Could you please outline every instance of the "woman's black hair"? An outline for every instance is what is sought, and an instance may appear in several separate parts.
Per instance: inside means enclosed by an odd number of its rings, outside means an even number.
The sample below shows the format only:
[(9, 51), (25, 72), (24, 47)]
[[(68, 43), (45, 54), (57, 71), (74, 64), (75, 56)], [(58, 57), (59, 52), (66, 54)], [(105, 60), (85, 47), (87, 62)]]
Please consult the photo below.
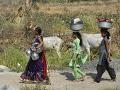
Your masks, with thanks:
[(35, 30), (38, 34), (39, 35), (41, 35), (42, 31), (43, 30), (39, 27), (36, 27)]
[(36, 28), (35, 29), (35, 30), (38, 34), (42, 40), (43, 42), (43, 36), (41, 35), (42, 31), (43, 30), (39, 27), (38, 27)]
[(109, 38), (110, 40), (110, 36), (111, 36), (109, 31), (107, 31), (109, 30), (105, 28), (101, 28), (101, 33), (104, 33), (108, 40)]
[(80, 45), (81, 47), (83, 43), (82, 42), (82, 38), (80, 33), (78, 32), (73, 32), (73, 35), (76, 35), (80, 41)]

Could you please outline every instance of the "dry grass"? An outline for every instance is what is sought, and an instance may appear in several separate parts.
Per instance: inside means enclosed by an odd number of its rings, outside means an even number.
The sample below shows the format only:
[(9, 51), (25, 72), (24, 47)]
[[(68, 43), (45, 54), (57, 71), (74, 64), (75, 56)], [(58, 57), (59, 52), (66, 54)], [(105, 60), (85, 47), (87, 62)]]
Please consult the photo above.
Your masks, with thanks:
[(116, 14), (117, 13), (116, 10), (116, 6), (120, 6), (120, 3), (114, 3), (116, 4), (112, 4), (108, 5), (110, 4), (106, 5), (106, 4), (101, 5), (97, 5), (93, 4), (94, 5), (88, 5), (74, 4), (68, 4), (62, 5), (64, 4), (56, 5), (57, 4), (53, 5), (55, 4), (51, 5), (50, 4), (44, 5), (40, 5), (39, 8), (40, 6), (40, 11), (45, 12), (49, 14), (54, 14), (58, 13), (59, 14), (63, 14), (67, 12), (65, 11), (72, 13), (76, 12), (81, 13), (81, 12), (84, 13), (94, 13), (92, 14), (96, 13), (100, 13), (105, 14), (105, 13), (110, 14)]

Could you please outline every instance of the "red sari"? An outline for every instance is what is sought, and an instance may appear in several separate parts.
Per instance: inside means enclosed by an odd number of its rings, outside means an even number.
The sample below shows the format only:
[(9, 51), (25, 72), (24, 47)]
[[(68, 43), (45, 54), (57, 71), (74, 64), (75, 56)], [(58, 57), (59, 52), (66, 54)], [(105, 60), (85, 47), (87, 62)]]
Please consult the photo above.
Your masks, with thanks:
[(46, 79), (47, 75), (47, 65), (46, 61), (45, 50), (43, 50), (42, 54), (42, 58), (43, 70), (43, 75), (42, 76), (43, 80)]

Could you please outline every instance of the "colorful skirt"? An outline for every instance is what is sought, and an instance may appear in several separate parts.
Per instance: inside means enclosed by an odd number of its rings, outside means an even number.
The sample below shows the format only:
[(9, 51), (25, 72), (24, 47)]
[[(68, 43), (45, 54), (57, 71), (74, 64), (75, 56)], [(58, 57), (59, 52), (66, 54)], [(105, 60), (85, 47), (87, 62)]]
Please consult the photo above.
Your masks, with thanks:
[(43, 51), (42, 54), (41, 52), (39, 56), (41, 57), (37, 60), (32, 60), (32, 58), (30, 58), (25, 70), (21, 75), (20, 77), (24, 80), (26, 79), (29, 80), (42, 81), (46, 79), (47, 75), (47, 68), (45, 54)]

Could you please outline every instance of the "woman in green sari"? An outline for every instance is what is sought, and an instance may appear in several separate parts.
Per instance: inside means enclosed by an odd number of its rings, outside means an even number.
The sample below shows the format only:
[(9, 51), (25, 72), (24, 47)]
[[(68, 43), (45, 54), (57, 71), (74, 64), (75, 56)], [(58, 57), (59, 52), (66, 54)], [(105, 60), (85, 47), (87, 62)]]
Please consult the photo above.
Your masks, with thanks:
[(73, 32), (72, 38), (73, 36), (73, 41), (70, 45), (72, 48), (72, 56), (71, 60), (69, 64), (69, 67), (72, 68), (74, 75), (73, 73), (75, 80), (79, 81), (77, 80), (82, 80), (83, 81), (85, 77), (86, 74), (80, 70), (80, 67), (79, 69), (78, 65), (83, 64), (85, 63), (88, 57), (88, 54), (87, 54), (84, 56), (81, 46), (82, 46), (82, 38), (80, 33), (78, 32)]

